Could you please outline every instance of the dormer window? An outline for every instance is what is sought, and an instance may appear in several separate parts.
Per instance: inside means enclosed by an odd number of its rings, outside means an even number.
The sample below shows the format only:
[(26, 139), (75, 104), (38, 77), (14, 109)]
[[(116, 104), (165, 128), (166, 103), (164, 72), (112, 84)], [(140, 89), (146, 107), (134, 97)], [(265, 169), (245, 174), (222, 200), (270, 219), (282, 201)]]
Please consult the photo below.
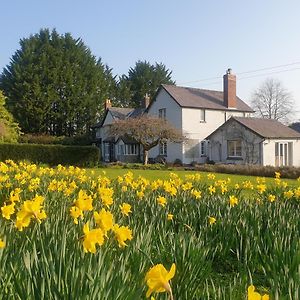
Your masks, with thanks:
[(200, 109), (200, 122), (205, 122), (206, 120), (206, 119), (205, 116), (206, 118), (205, 113), (205, 109)]

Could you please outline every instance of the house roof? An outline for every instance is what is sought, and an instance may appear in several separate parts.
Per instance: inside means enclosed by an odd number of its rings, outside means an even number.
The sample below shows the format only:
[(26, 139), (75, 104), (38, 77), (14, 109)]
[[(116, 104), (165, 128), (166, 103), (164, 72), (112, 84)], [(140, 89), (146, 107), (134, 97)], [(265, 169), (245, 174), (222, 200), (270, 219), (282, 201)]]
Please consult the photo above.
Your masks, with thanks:
[(276, 120), (270, 119), (257, 118), (243, 117), (232, 117), (228, 120), (207, 137), (208, 138), (211, 136), (222, 127), (226, 126), (230, 122), (236, 121), (240, 124), (258, 135), (264, 138), (271, 138), (275, 139), (276, 138), (280, 139), (285, 138), (300, 138), (300, 133), (288, 127)]
[(162, 88), (164, 88), (167, 92), (181, 107), (198, 108), (202, 108), (218, 110), (235, 110), (247, 112), (253, 112), (253, 110), (244, 102), (238, 97), (236, 97), (236, 109), (230, 108), (224, 105), (223, 91), (219, 91), (200, 89), (196, 88), (184, 87), (178, 87), (180, 86), (162, 84)]
[(108, 112), (110, 112), (114, 120), (122, 120), (128, 118), (135, 118), (141, 115), (145, 112), (145, 108), (125, 108), (115, 107), (111, 107), (107, 109), (105, 114), (102, 120), (93, 126), (93, 128), (103, 127), (102, 126), (106, 118)]

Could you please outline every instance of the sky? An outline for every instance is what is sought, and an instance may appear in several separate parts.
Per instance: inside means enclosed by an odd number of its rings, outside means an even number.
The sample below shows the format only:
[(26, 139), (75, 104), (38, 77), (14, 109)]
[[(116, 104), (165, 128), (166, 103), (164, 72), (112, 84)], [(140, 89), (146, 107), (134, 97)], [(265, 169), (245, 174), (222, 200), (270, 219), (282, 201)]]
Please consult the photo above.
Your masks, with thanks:
[(280, 80), (285, 88), (292, 94), (295, 102), (295, 115), (291, 121), (300, 120), (300, 40), (299, 36), (300, 22), (300, 0), (253, 0), (249, 1), (235, 0), (187, 0), (183, 1), (175, 0), (68, 0), (1, 0), (0, 37), (0, 72), (10, 62), (10, 58), (19, 47), (20, 40), (38, 32), (42, 28), (55, 28), (61, 35), (69, 31), (74, 38), (81, 38), (95, 56), (100, 58), (112, 68), (115, 75), (127, 74), (129, 68), (134, 66), (137, 60), (146, 60), (152, 63), (163, 62), (172, 72), (172, 77), (178, 85), (196, 87), (215, 90), (222, 90), (222, 76), (229, 67), (237, 76), (237, 95), (249, 104), (253, 93), (267, 77)]

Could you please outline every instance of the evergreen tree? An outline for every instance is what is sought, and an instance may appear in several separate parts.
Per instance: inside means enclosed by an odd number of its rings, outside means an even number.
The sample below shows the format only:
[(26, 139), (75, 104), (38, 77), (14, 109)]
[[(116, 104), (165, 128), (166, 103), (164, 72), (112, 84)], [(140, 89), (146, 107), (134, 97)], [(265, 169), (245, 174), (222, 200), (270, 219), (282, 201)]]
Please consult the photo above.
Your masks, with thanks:
[(130, 68), (127, 76), (123, 75), (120, 79), (118, 84), (119, 90), (122, 88), (122, 91), (126, 91), (127, 99), (130, 95), (131, 99), (129, 100), (124, 98), (126, 105), (129, 104), (128, 106), (138, 107), (141, 105), (141, 101), (147, 93), (153, 100), (154, 95), (161, 84), (175, 84), (175, 82), (171, 79), (172, 71), (168, 70), (165, 65), (161, 63), (157, 63), (153, 65), (146, 61), (138, 61), (133, 68)]
[(43, 29), (38, 33), (20, 41), (20, 49), (15, 52), (10, 63), (4, 70), (0, 80), (0, 85), (8, 99), (7, 104), (9, 109), (13, 114), (25, 133), (37, 133), (72, 136), (89, 132), (91, 126), (97, 121), (97, 117), (103, 110), (103, 100), (111, 96), (115, 88), (115, 79), (110, 68), (94, 57), (91, 52), (81, 39), (75, 39), (68, 33), (60, 35), (54, 30), (50, 33), (49, 29)]

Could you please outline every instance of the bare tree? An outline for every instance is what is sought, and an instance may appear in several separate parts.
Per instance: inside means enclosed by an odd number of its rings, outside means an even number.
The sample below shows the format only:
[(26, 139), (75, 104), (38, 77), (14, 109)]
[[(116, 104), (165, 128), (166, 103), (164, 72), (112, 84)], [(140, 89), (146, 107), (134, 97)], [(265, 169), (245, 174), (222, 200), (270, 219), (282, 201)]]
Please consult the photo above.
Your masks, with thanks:
[(294, 101), (290, 93), (285, 89), (280, 81), (272, 78), (270, 78), (265, 80), (257, 90), (253, 94), (251, 103), (254, 110), (256, 111), (256, 115), (263, 118), (273, 119), (285, 122), (285, 123), (289, 121), (293, 114)]
[(129, 137), (133, 139), (143, 147), (143, 156), (145, 166), (148, 162), (148, 151), (154, 147), (162, 143), (168, 142), (181, 142), (185, 139), (181, 132), (164, 119), (144, 115), (144, 116), (136, 118), (130, 118), (123, 120), (119, 120), (113, 123), (110, 128), (110, 134), (117, 137), (121, 137), (125, 136)]

